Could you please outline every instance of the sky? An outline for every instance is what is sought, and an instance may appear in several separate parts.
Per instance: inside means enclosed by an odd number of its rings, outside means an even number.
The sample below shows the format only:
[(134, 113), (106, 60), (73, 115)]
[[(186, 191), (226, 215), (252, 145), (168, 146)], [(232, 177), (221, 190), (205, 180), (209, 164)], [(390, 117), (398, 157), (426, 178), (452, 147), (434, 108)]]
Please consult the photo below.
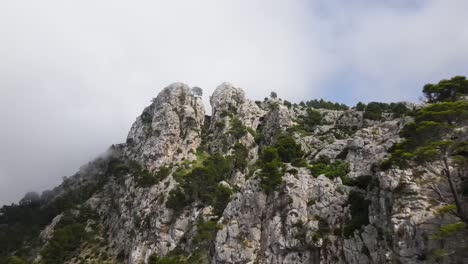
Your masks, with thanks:
[(0, 205), (16, 202), (28, 191), (43, 191), (60, 183), (63, 176), (73, 175), (79, 167), (105, 151), (111, 144), (124, 142), (130, 126), (142, 110), (161, 89), (174, 82), (182, 82), (203, 88), (206, 102), (218, 84), (228, 81), (244, 89), (251, 99), (262, 99), (274, 90), (282, 98), (297, 102), (307, 99), (322, 98), (352, 105), (360, 101), (419, 101), (422, 85), (457, 75), (468, 75), (468, 15), (468, 1), (464, 0), (199, 0), (144, 1), (94, 0), (41, 0), (1, 0), (0, 5), (0, 137)]

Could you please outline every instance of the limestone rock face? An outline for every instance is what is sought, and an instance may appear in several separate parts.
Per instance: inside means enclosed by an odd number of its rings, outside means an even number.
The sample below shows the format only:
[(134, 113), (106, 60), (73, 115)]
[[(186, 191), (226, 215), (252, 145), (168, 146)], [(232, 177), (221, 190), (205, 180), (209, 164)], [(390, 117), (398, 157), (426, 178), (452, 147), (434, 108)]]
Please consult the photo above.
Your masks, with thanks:
[[(351, 109), (344, 111), (317, 109), (322, 118), (321, 122), (306, 131), (300, 129), (300, 119), (306, 112), (306, 106), (285, 104), (281, 99), (273, 98), (257, 103), (247, 99), (242, 89), (229, 83), (224, 83), (217, 87), (210, 99), (213, 114), (205, 119), (201, 88), (175, 83), (163, 89), (132, 125), (126, 143), (115, 145), (104, 155), (80, 169), (78, 173), (50, 192), (47, 200), (51, 202), (71, 192), (82, 194), (88, 190), (95, 190), (76, 207), (88, 207), (97, 212), (98, 217), (85, 223), (87, 230), (100, 234), (101, 246), (91, 243), (82, 246), (81, 252), (67, 263), (78, 263), (80, 259), (94, 260), (98, 263), (148, 263), (150, 256), (180, 256), (189, 263), (240, 264), (321, 263), (325, 264), (400, 263), (414, 264), (431, 263), (468, 263), (468, 237), (465, 231), (446, 239), (438, 240), (430, 239), (440, 226), (457, 221), (452, 214), (440, 215), (440, 210), (444, 205), (439, 202), (436, 190), (447, 192), (447, 186), (425, 168), (419, 168), (418, 172), (394, 168), (383, 172), (378, 165), (388, 156), (389, 148), (401, 141), (399, 133), (405, 124), (412, 121), (410, 117), (396, 118), (387, 115), (383, 121), (372, 121), (364, 118), (362, 112)], [(288, 163), (284, 164), (282, 183), (269, 195), (263, 191), (259, 174), (261, 166), (256, 162), (263, 148), (274, 145), (279, 135), (290, 134), (304, 151), (304, 161), (308, 166), (298, 167)], [(206, 170), (187, 176), (196, 168), (204, 167), (208, 156), (224, 157), (235, 164), (214, 189), (208, 199), (218, 199), (225, 202), (225, 209), (215, 216), (216, 203), (204, 203), (198, 197), (206, 193), (193, 195), (191, 200), (177, 192), (183, 189), (186, 177), (205, 176)], [(309, 167), (324, 158), (349, 164), (349, 171), (345, 176), (327, 175), (313, 172)], [(61, 213), (42, 231), (41, 238), (47, 243), (62, 218)], [(167, 204), (171, 197), (183, 201), (188, 204), (177, 210)], [(103, 252), (109, 257), (106, 262), (93, 255), (88, 252)], [(444, 255), (434, 253), (442, 246), (446, 248)], [(466, 128), (460, 128), (460, 134), (467, 134)]]
[(217, 87), (210, 99), (212, 109), (212, 113), (210, 125), (210, 131), (211, 135), (209, 139), (209, 149), (213, 152), (224, 152), (228, 151), (230, 147), (236, 143), (239, 138), (243, 139), (243, 143), (248, 147), (252, 147), (254, 139), (250, 133), (245, 133), (238, 135), (231, 132), (235, 129), (239, 129), (239, 125), (252, 130), (256, 130), (260, 123), (260, 118), (266, 113), (253, 102), (245, 97), (245, 92), (240, 88), (228, 83), (223, 83)]
[(163, 89), (159, 95), (154, 99), (152, 104), (144, 109), (143, 113), (140, 115), (132, 126), (127, 138), (127, 147), (125, 153), (128, 158), (136, 160), (140, 162), (151, 169), (155, 169), (164, 164), (174, 163), (178, 163), (185, 159), (193, 160), (195, 156), (194, 154), (201, 141), (200, 134), (203, 126), (205, 113), (202, 101), (200, 88), (193, 90), (187, 85), (182, 83), (175, 83)]

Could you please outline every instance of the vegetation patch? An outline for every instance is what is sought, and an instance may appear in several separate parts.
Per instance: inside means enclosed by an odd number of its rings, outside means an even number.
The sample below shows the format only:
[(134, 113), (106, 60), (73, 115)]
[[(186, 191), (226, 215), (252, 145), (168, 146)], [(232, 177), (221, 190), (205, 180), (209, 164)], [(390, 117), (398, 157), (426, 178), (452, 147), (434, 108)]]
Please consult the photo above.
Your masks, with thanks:
[(305, 102), (305, 103), (308, 107), (312, 107), (316, 109), (320, 109), (320, 108), (324, 109), (333, 110), (340, 110), (342, 111), (347, 110), (350, 108), (344, 104), (336, 103), (335, 103), (321, 99), (319, 100), (315, 99)]
[(268, 194), (274, 191), (282, 182), (282, 177), (284, 173), (284, 166), (280, 159), (277, 148), (272, 147), (265, 147), (260, 156), (259, 163), (261, 170), (258, 175), (260, 179), (260, 185), (264, 192)]
[(299, 163), (299, 162), (302, 158), (304, 154), (302, 150), (300, 145), (296, 143), (295, 139), (289, 134), (283, 134), (278, 137), (278, 138), (274, 146), (275, 147), (282, 162), (289, 163), (294, 162)]
[(234, 138), (239, 139), (246, 135), (248, 133), (248, 129), (247, 128), (242, 122), (239, 118), (235, 117), (231, 120), (231, 127), (228, 133), (230, 133)]
[(45, 263), (55, 264), (60, 264), (65, 262), (78, 254), (81, 246), (83, 242), (89, 240), (93, 235), (85, 230), (88, 219), (97, 219), (96, 213), (84, 207), (80, 211), (77, 215), (67, 212), (63, 215), (59, 222), (56, 226), (54, 231), (52, 237), (41, 251), (42, 261)]
[(435, 240), (440, 240), (446, 238), (455, 234), (465, 229), (466, 228), (466, 224), (463, 222), (458, 222), (454, 223), (441, 226), (435, 234), (431, 235), (430, 239)]
[(233, 157), (228, 157), (226, 158), (218, 154), (207, 158), (200, 166), (197, 166), (190, 170), (187, 174), (177, 178), (179, 185), (169, 192), (169, 196), (166, 205), (169, 208), (174, 209), (176, 213), (181, 211), (186, 206), (196, 201), (202, 202), (202, 204), (214, 206), (217, 213), (223, 212), (222, 211), (229, 200), (226, 196), (228, 193), (225, 187), (218, 184), (220, 182), (228, 178), (233, 168)]
[(319, 111), (315, 110), (311, 108), (307, 108), (306, 113), (304, 116), (299, 116), (300, 120), (299, 122), (300, 130), (303, 130), (307, 132), (313, 132), (316, 126), (320, 125), (322, 122), (322, 117)]
[(322, 156), (313, 164), (309, 166), (309, 168), (313, 176), (318, 177), (319, 175), (323, 175), (327, 177), (328, 178), (333, 179), (338, 177), (342, 178), (346, 176), (350, 171), (350, 169), (349, 164), (341, 160), (336, 160), (332, 162), (331, 162), (329, 158)]
[(382, 120), (384, 112), (390, 115), (394, 118), (402, 117), (408, 115), (412, 115), (412, 110), (408, 109), (404, 103), (391, 103), (371, 102), (366, 105), (360, 102), (356, 106), (357, 111), (364, 111), (363, 117), (367, 119), (378, 121)]
[(343, 185), (345, 185), (359, 188), (365, 190), (367, 189), (367, 187), (371, 186), (373, 182), (373, 177), (371, 176), (360, 176), (353, 179), (350, 178), (346, 176), (344, 176), (343, 178), (342, 176), (342, 181)]
[(357, 191), (351, 191), (348, 198), (348, 202), (350, 205), (350, 210), (351, 218), (349, 222), (345, 225), (343, 230), (343, 234), (345, 238), (349, 238), (353, 236), (355, 230), (359, 230), (363, 226), (369, 224), (369, 209), (370, 201), (366, 200), (364, 196), (361, 192)]

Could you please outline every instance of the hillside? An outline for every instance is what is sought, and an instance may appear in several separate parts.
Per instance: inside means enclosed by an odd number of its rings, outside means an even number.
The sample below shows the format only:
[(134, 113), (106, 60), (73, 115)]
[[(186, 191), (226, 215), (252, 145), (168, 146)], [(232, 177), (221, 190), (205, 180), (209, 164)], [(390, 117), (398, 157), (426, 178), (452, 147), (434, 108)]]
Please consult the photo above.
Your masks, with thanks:
[(17, 205), (5, 206), (0, 210), (0, 263), (235, 263), (464, 263), (468, 263), (468, 183), (468, 81), (462, 76), (427, 86), (422, 89), (427, 102), (421, 104), (401, 103), (388, 104), (378, 103), (360, 104), (352, 108), (324, 101), (315, 100), (294, 104), (281, 99), (274, 93), (263, 101), (250, 101), (241, 88), (228, 83), (220, 84), (210, 98), (212, 112), (208, 116), (201, 99), (202, 89), (177, 82), (163, 89), (132, 125), (125, 143), (111, 146), (105, 154), (85, 165), (74, 175), (65, 179), (61, 185), (40, 195), (29, 193)]

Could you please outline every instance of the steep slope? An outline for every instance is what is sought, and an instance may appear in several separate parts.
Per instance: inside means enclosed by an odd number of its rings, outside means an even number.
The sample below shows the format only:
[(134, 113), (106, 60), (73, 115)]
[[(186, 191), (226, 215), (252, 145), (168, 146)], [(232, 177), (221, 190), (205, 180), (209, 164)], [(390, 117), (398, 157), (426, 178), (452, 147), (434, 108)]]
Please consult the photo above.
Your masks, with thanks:
[[(274, 97), (259, 103), (250, 101), (240, 88), (228, 83), (221, 84), (210, 98), (212, 116), (206, 116), (201, 98), (201, 89), (175, 83), (163, 89), (132, 125), (126, 143), (113, 146), (102, 156), (80, 169), (77, 174), (66, 179), (60, 186), (36, 199), (26, 199), (21, 206), (3, 209), (0, 217), (25, 208), (41, 218), (35, 230), (2, 253), (15, 255), (36, 263), (429, 263), (468, 263), (466, 228), (459, 228), (445, 236), (434, 238), (444, 226), (458, 221), (455, 215), (446, 212), (451, 201), (441, 202), (440, 193), (447, 190), (447, 184), (430, 170), (393, 167), (389, 169), (381, 166), (395, 144), (402, 142), (400, 135), (403, 128), (414, 121), (413, 115), (420, 106), (399, 104), (405, 114), (384, 111), (375, 118), (370, 111), (313, 109), (305, 104), (293, 104)], [(7, 227), (1, 230), (3, 234), (19, 232), (9, 226), (17, 220), (2, 221)], [(11, 263), (22, 259), (5, 257), (2, 263)], [(466, 137), (466, 123), (459, 123), (462, 132)]]

